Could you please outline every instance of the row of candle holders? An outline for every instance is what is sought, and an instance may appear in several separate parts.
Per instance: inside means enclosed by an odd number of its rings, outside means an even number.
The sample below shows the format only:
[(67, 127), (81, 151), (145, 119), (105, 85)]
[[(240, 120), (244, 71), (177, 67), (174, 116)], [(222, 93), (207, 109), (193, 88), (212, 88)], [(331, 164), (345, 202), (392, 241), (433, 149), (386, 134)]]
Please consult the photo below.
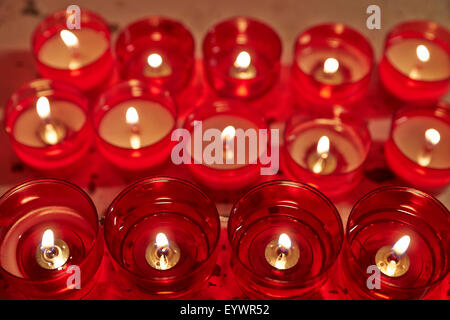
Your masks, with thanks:
[[(231, 211), (228, 223), (228, 238), (232, 249), (231, 264), (237, 283), (248, 298), (304, 298), (315, 297), (329, 277), (336, 277), (354, 298), (405, 299), (422, 298), (428, 292), (440, 284), (449, 272), (449, 256), (450, 213), (439, 201), (427, 194), (411, 188), (390, 186), (377, 189), (367, 194), (356, 203), (348, 219), (345, 238), (340, 215), (332, 202), (323, 194), (308, 185), (286, 180), (278, 180), (257, 185), (238, 200)], [(199, 187), (180, 179), (164, 177), (153, 177), (134, 183), (119, 194), (107, 209), (104, 224), (104, 238), (118, 276), (111, 281), (124, 281), (147, 297), (173, 298), (190, 296), (203, 287), (215, 267), (220, 229), (219, 217), (215, 204)], [(0, 199), (2, 226), (0, 234), (0, 275), (12, 287), (31, 298), (80, 298), (87, 294), (95, 285), (103, 253), (103, 238), (100, 231), (96, 209), (88, 195), (75, 185), (62, 180), (44, 179), (28, 181), (7, 191)], [(74, 268), (79, 268), (81, 279), (76, 289), (69, 286)], [(336, 263), (340, 255), (341, 264)], [(378, 279), (369, 281), (375, 275)]]

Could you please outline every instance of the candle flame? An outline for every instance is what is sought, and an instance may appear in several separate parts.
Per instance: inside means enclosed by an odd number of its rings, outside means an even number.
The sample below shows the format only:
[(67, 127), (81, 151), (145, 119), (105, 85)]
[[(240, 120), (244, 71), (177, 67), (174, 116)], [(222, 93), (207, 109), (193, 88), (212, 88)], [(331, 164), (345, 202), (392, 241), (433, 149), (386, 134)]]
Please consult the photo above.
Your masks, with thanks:
[(235, 67), (238, 68), (245, 69), (249, 67), (251, 63), (251, 57), (249, 53), (245, 51), (241, 51), (236, 58), (234, 64)]
[(60, 32), (60, 36), (65, 45), (70, 48), (77, 48), (79, 45), (79, 41), (76, 35), (70, 31), (68, 30), (63, 30)]
[(157, 53), (153, 53), (148, 56), (147, 61), (148, 65), (153, 68), (157, 68), (161, 66), (163, 62), (162, 56)]
[(440, 133), (436, 129), (432, 128), (425, 130), (425, 134), (426, 142), (432, 147), (436, 145), (440, 142)]
[(290, 237), (287, 234), (283, 233), (281, 234), (280, 235), (278, 241), (278, 245), (281, 250), (286, 251), (290, 249), (292, 245)]
[(328, 137), (326, 136), (322, 136), (319, 140), (317, 144), (317, 152), (322, 158), (326, 158), (328, 155), (330, 147), (330, 141)]
[(401, 256), (406, 252), (409, 246), (410, 242), (410, 237), (407, 235), (406, 235), (402, 237), (396, 242), (392, 248), (392, 250), (396, 256), (400, 257)]
[(331, 74), (336, 72), (339, 68), (339, 63), (337, 59), (333, 58), (327, 58), (324, 63), (323, 69), (324, 73)]
[(156, 237), (156, 245), (158, 249), (161, 248), (168, 247), (169, 243), (167, 236), (163, 233), (158, 233)]
[(37, 101), (36, 106), (36, 110), (38, 114), (41, 119), (45, 119), (49, 118), (50, 114), (50, 104), (48, 98), (44, 97), (40, 97)]
[(226, 127), (225, 127), (221, 134), (222, 141), (223, 140), (230, 140), (234, 138), (236, 134), (236, 132), (235, 128), (231, 125), (230, 125)]
[(54, 246), (54, 234), (52, 230), (51, 229), (47, 229), (43, 234), (41, 244), (41, 250), (53, 248)]
[(139, 121), (139, 116), (137, 110), (133, 107), (129, 107), (126, 112), (126, 122), (131, 125), (134, 125), (138, 123)]
[(416, 54), (419, 60), (423, 62), (427, 62), (430, 58), (430, 53), (428, 49), (425, 45), (418, 45), (416, 49)]

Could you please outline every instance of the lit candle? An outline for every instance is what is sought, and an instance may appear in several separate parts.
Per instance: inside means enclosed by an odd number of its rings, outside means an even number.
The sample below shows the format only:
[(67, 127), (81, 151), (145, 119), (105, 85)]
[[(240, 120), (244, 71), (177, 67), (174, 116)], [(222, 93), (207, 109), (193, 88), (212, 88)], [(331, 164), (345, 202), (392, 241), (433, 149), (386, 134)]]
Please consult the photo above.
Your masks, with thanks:
[(130, 145), (132, 149), (138, 149), (141, 147), (141, 143), (139, 125), (139, 115), (137, 111), (134, 107), (129, 107), (126, 112), (126, 123), (130, 125), (131, 129), (130, 141)]
[(147, 64), (144, 68), (144, 75), (148, 77), (165, 77), (171, 75), (172, 71), (170, 66), (166, 59), (165, 59), (158, 53), (152, 53), (148, 55), (147, 60)]
[(172, 268), (176, 266), (180, 258), (180, 250), (177, 244), (172, 241), (170, 243), (167, 237), (164, 233), (158, 233), (154, 242), (149, 244), (145, 252), (145, 257), (148, 264), (152, 267), (158, 270), (167, 270)]
[(38, 115), (43, 121), (42, 125), (39, 126), (38, 135), (46, 145), (55, 145), (63, 141), (66, 135), (66, 127), (59, 121), (51, 119), (51, 113), (50, 104), (48, 98), (44, 97), (40, 97), (36, 104), (36, 111)]
[(343, 83), (346, 79), (343, 70), (344, 70), (340, 65), (338, 60), (334, 58), (327, 58), (321, 67), (320, 63), (313, 73), (314, 78), (318, 81), (325, 84), (336, 85)]
[(43, 268), (49, 270), (58, 270), (62, 268), (67, 262), (70, 256), (70, 251), (68, 246), (66, 242), (60, 239), (54, 239), (54, 234), (51, 229), (47, 229), (43, 234), (41, 244), (37, 247), (36, 252), (36, 260), (39, 265)]
[(319, 140), (317, 144), (317, 152), (311, 153), (307, 160), (308, 166), (311, 170), (313, 172), (317, 174), (327, 174), (331, 173), (336, 169), (337, 165), (337, 160), (335, 156), (330, 152), (330, 139), (326, 136), (322, 136)]
[(390, 277), (399, 277), (405, 274), (408, 270), (410, 265), (410, 261), (408, 256), (406, 253), (410, 243), (410, 238), (407, 234), (398, 240), (392, 247), (388, 246), (384, 246), (377, 251), (375, 258), (376, 264), (379, 270), (384, 274)]
[(255, 67), (252, 63), (252, 60), (250, 54), (246, 51), (241, 51), (236, 57), (236, 58), (230, 70), (230, 74), (233, 78), (244, 79), (251, 79), (255, 77), (256, 77), (257, 72)]
[(295, 266), (298, 262), (300, 256), (300, 252), (298, 246), (292, 242), (290, 238), (286, 233), (281, 233), (278, 239), (274, 239), (266, 246), (265, 251), (265, 257), (267, 262), (274, 267), (279, 270), (284, 270), (289, 269)]
[(425, 131), (425, 146), (423, 152), (419, 155), (418, 162), (420, 165), (425, 167), (429, 165), (431, 161), (433, 148), (439, 143), (440, 139), (440, 135), (438, 131), (436, 129), (430, 128)]

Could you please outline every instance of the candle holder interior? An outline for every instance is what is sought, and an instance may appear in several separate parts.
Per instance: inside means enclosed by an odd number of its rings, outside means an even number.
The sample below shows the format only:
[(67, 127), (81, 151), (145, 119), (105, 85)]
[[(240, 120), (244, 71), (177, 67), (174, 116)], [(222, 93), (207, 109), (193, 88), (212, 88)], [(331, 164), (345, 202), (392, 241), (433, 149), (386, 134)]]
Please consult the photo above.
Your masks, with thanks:
[[(185, 181), (173, 178), (158, 177), (140, 181), (132, 185), (122, 192), (113, 202), (108, 209), (105, 222), (105, 240), (115, 264), (124, 280), (151, 296), (177, 297), (184, 296), (201, 288), (204, 283), (209, 277), (215, 265), (216, 255), (216, 250), (220, 229), (219, 217), (215, 205), (200, 189)], [(167, 250), (166, 261), (159, 261), (166, 250)]]
[(293, 77), (294, 87), (298, 96), (299, 105), (337, 105), (350, 106), (362, 98), (367, 91), (374, 63), (373, 49), (367, 39), (357, 31), (341, 23), (318, 25), (308, 29), (299, 35), (294, 47)]
[[(8, 135), (13, 149), (20, 159), (30, 166), (48, 171), (61, 170), (74, 164), (86, 154), (90, 146), (90, 140), (92, 132), (88, 119), (88, 101), (79, 90), (72, 86), (63, 82), (46, 79), (36, 79), (18, 89), (10, 98), (5, 109), (5, 129)], [(40, 97), (46, 97), (49, 105), (42, 116), (39, 112), (38, 102)]]
[(214, 26), (206, 35), (203, 42), (203, 55), (206, 77), (213, 88), (222, 96), (234, 98), (257, 98), (273, 87), (279, 77), (282, 46), (280, 38), (272, 28), (256, 20), (244, 17), (237, 17), (222, 22)]
[[(44, 179), (29, 181), (13, 188), (4, 194), (0, 199), (0, 212), (2, 212), (2, 229), (0, 233), (0, 273), (11, 287), (22, 293), (25, 297), (39, 299), (79, 299), (88, 293), (94, 285), (98, 268), (102, 260), (103, 248), (103, 243), (99, 233), (97, 212), (94, 205), (88, 196), (78, 187), (62, 180)], [(41, 250), (44, 243), (44, 233), (49, 229), (54, 237), (54, 247), (46, 253)], [(59, 265), (45, 264), (44, 260), (58, 262), (51, 257), (60, 257), (66, 259)], [(69, 285), (78, 285), (73, 279), (74, 272), (79, 272), (79, 286), (72, 289)]]
[[(75, 85), (82, 90), (91, 90), (96, 88), (107, 82), (114, 71), (114, 61), (110, 44), (110, 33), (108, 25), (106, 21), (95, 13), (83, 9), (80, 13), (80, 29), (70, 30), (70, 33), (78, 35), (80, 41), (78, 51), (75, 55), (76, 61), (81, 61), (89, 55), (88, 52), (92, 50), (92, 46), (104, 45), (104, 50), (99, 50), (98, 54), (79, 66), (75, 64), (68, 66), (49, 64), (60, 60), (63, 54), (55, 49), (48, 51), (53, 56), (44, 59), (43, 55), (41, 51), (47, 42), (59, 36), (60, 32), (67, 29), (67, 25), (69, 21), (75, 21), (76, 17), (68, 17), (66, 10), (56, 12), (47, 17), (38, 25), (34, 31), (32, 39), (32, 48), (39, 73), (46, 78), (64, 81)], [(92, 35), (86, 39), (82, 39), (78, 31), (88, 30), (93, 33), (105, 39), (102, 41), (92, 41)], [(61, 38), (57, 40), (62, 42)]]
[(175, 93), (186, 87), (190, 80), (193, 72), (195, 59), (194, 54), (195, 44), (193, 36), (187, 28), (177, 21), (161, 17), (150, 17), (145, 19), (135, 22), (126, 27), (119, 35), (116, 45), (116, 53), (119, 60), (122, 77), (126, 79), (139, 79), (146, 82), (151, 85)]
[[(341, 258), (347, 287), (351, 289), (351, 294), (359, 298), (392, 299), (416, 299), (421, 298), (432, 288), (445, 278), (449, 271), (449, 244), (448, 240), (449, 228), (449, 211), (436, 199), (420, 191), (410, 188), (389, 186), (377, 189), (364, 196), (354, 207), (348, 219), (344, 253)], [(373, 287), (369, 288), (368, 284), (375, 285), (373, 278), (369, 279), (374, 273), (379, 269), (379, 288)], [(396, 248), (406, 236), (409, 240), (400, 252)], [(387, 252), (387, 260), (388, 266), (386, 271), (386, 261), (381, 261), (383, 257), (383, 251)], [(389, 256), (396, 256), (397, 259), (389, 259)]]
[[(379, 73), (381, 82), (386, 90), (399, 99), (410, 102), (429, 101), (435, 101), (446, 94), (450, 87), (450, 32), (443, 26), (431, 21), (424, 21), (418, 20), (404, 22), (393, 27), (388, 34), (385, 40), (383, 56), (379, 64)], [(416, 72), (412, 73), (413, 69), (406, 71), (406, 69), (413, 68), (413, 64), (410, 65), (406, 64), (414, 58), (419, 63), (421, 63), (417, 56), (417, 46), (424, 46), (429, 57), (422, 58), (427, 63), (431, 63), (435, 65), (432, 71), (427, 74), (422, 75), (423, 79), (419, 79), (417, 72), (423, 72), (423, 66), (417, 66)], [(396, 53), (392, 50), (395, 46), (402, 45), (402, 42), (404, 47)], [(436, 55), (437, 51), (441, 52), (438, 58)]]
[[(328, 199), (315, 189), (297, 182), (287, 181), (272, 181), (260, 185), (254, 188), (241, 198), (232, 209), (228, 225), (228, 234), (232, 249), (232, 257), (231, 264), (240, 288), (251, 298), (306, 298), (317, 295), (327, 277), (327, 273), (337, 258), (342, 244), (343, 236), (343, 228), (339, 214), (333, 205)], [(270, 260), (272, 247), (278, 245), (286, 250), (286, 263), (277, 267), (278, 262)], [(281, 243), (286, 236), (288, 245)], [(274, 256), (281, 256), (278, 250)]]

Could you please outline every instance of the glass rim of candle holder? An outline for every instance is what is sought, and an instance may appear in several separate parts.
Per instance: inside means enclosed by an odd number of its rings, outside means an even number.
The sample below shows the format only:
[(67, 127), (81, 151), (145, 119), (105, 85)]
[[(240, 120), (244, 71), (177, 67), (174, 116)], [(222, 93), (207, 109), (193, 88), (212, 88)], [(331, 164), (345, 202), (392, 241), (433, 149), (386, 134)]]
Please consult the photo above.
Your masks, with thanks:
[[(277, 287), (281, 290), (286, 290), (300, 288), (308, 290), (317, 281), (331, 270), (336, 263), (341, 251), (344, 238), (344, 229), (342, 220), (338, 210), (329, 198), (317, 189), (307, 184), (301, 182), (290, 180), (273, 180), (258, 184), (250, 189), (235, 202), (231, 210), (227, 225), (227, 232), (228, 240), (232, 248), (232, 260), (237, 261), (237, 265), (241, 266), (241, 270), (247, 272), (247, 277), (256, 279), (249, 280), (254, 282), (258, 280), (261, 276), (244, 263), (238, 255), (236, 247), (242, 243), (242, 236), (250, 231), (246, 229), (259, 221), (273, 217), (274, 215), (270, 210), (265, 213), (258, 213), (258, 210), (275, 206), (283, 206), (283, 201), (291, 203), (292, 199), (298, 200), (299, 208), (303, 208), (302, 204), (308, 205), (318, 210), (317, 203), (321, 203), (321, 212), (327, 214), (327, 223), (333, 225), (323, 226), (327, 231), (332, 230), (338, 234), (332, 234), (335, 240), (330, 242), (330, 246), (336, 245), (338, 248), (329, 248), (328, 251), (331, 251), (331, 257), (327, 256), (324, 259), (328, 260), (316, 275), (306, 277), (300, 281), (273, 279), (265, 275), (260, 282), (267, 288), (273, 288)], [(305, 202), (300, 201), (302, 194), (293, 193), (289, 194), (291, 189), (300, 192), (306, 192), (303, 196), (310, 195), (315, 198)], [(263, 194), (264, 190), (269, 190), (277, 187), (281, 187), (287, 190), (278, 194), (274, 191)], [(292, 214), (283, 214), (282, 217), (295, 219)], [(258, 217), (250, 219), (251, 215), (255, 215)], [(302, 212), (294, 212), (298, 215), (302, 215)], [(235, 234), (239, 232), (243, 233), (240, 236)], [(282, 199), (277, 202), (277, 196)], [(290, 295), (283, 298), (292, 298)], [(315, 214), (313, 218), (318, 219)], [(300, 260), (302, 257), (302, 253), (300, 253)], [(274, 280), (274, 284), (269, 282)], [(302, 223), (306, 223), (302, 219)]]
[[(398, 147), (396, 142), (394, 141), (393, 134), (397, 126), (405, 122), (411, 116), (415, 117), (415, 115), (435, 118), (437, 117), (450, 126), (450, 103), (443, 101), (439, 101), (433, 107), (414, 106), (404, 107), (397, 110), (396, 111), (393, 116), (389, 137), (385, 143), (385, 154), (387, 162), (390, 168), (403, 179), (418, 186), (421, 186), (427, 188), (434, 188), (442, 186), (449, 182), (450, 182), (450, 177), (446, 181), (443, 173), (450, 172), (450, 165), (446, 168), (442, 168), (424, 167), (410, 158)], [(402, 167), (400, 168), (394, 165), (394, 160), (399, 158), (401, 158)], [(411, 177), (420, 177), (429, 180), (428, 183)], [(438, 182), (443, 179), (444, 179), (444, 182)]]
[[(117, 38), (115, 45), (115, 51), (119, 61), (122, 74), (126, 74), (125, 78), (138, 78), (143, 81), (149, 81), (154, 85), (165, 86), (159, 79), (169, 80), (172, 82), (177, 82), (176, 85), (169, 85), (168, 90), (175, 92), (179, 91), (186, 87), (192, 77), (195, 59), (195, 40), (190, 30), (182, 23), (174, 19), (164, 16), (156, 15), (140, 19), (129, 24), (123, 28)], [(177, 49), (182, 50), (182, 53), (178, 54), (183, 57), (183, 62), (186, 68), (183, 73), (174, 73), (158, 77), (158, 81), (152, 81), (146, 77), (133, 74), (128, 76), (129, 68), (127, 63), (132, 57), (140, 52), (145, 52), (153, 47), (148, 45), (154, 42), (155, 51), (160, 51), (163, 41), (169, 41), (169, 37), (183, 39), (184, 43), (177, 42)], [(148, 42), (142, 43), (142, 38)], [(183, 78), (178, 81), (177, 78)], [(168, 37), (167, 40), (164, 36)]]
[[(13, 93), (6, 104), (4, 112), (4, 127), (16, 153), (23, 147), (27, 148), (27, 152), (20, 152), (19, 156), (23, 161), (32, 166), (44, 169), (56, 169), (70, 165), (74, 161), (69, 161), (69, 157), (77, 153), (76, 159), (80, 158), (88, 149), (91, 143), (86, 143), (82, 137), (88, 137), (91, 133), (91, 128), (89, 118), (88, 100), (77, 87), (69, 83), (59, 80), (55, 80), (43, 78), (37, 78), (23, 85)], [(84, 121), (80, 128), (63, 141), (53, 145), (48, 145), (36, 146), (27, 144), (18, 140), (14, 135), (14, 127), (19, 116), (28, 109), (36, 107), (37, 100), (42, 97), (50, 98), (50, 109), (53, 97), (58, 101), (64, 101), (73, 103), (84, 114)], [(29, 152), (40, 152), (44, 150), (58, 150), (67, 145), (71, 146), (71, 152), (67, 152), (63, 158), (60, 152), (54, 160), (48, 158), (36, 159), (43, 157), (42, 155), (31, 158)], [(25, 160), (24, 155), (28, 153)], [(77, 142), (76, 146), (72, 142)], [(14, 115), (15, 110), (17, 114)]]
[[(225, 98), (219, 98), (212, 101), (209, 101), (192, 111), (186, 118), (182, 127), (192, 133), (194, 130), (194, 122), (199, 120), (203, 122), (210, 118), (223, 115), (228, 116), (235, 116), (239, 118), (247, 120), (255, 125), (259, 130), (264, 129), (270, 130), (268, 124), (265, 118), (258, 110), (249, 108), (243, 102)], [(218, 187), (222, 183), (207, 183), (212, 177), (218, 177), (222, 182), (226, 179), (230, 179), (234, 181), (237, 178), (240, 182), (244, 176), (250, 179), (253, 177), (252, 173), (258, 171), (261, 166), (259, 162), (259, 156), (256, 164), (248, 163), (239, 168), (223, 169), (210, 167), (205, 164), (202, 156), (202, 164), (195, 163), (194, 155), (189, 154), (190, 162), (187, 164), (188, 168), (199, 181), (200, 179), (201, 184), (213, 189), (220, 189), (229, 190), (230, 186), (223, 185)], [(268, 134), (267, 148), (269, 148), (271, 141), (271, 136)], [(236, 189), (236, 184), (232, 183), (230, 189)]]
[[(364, 35), (355, 29), (343, 23), (337, 22), (329, 22), (331, 23), (317, 24), (299, 33), (294, 44), (294, 61), (293, 66), (294, 70), (309, 76), (311, 74), (301, 68), (297, 61), (298, 52), (310, 46), (314, 42), (313, 35), (321, 41), (325, 41), (323, 35), (316, 34), (318, 33), (326, 32), (328, 37), (339, 37), (341, 40), (344, 37), (348, 37), (348, 41), (357, 42), (356, 48), (365, 55), (368, 61), (370, 62), (367, 71), (358, 78), (339, 84), (341, 86), (349, 85), (359, 83), (363, 81), (369, 81), (374, 68), (374, 57), (375, 57), (372, 45)], [(319, 80), (313, 79), (314, 82), (321, 83)], [(329, 43), (327, 48), (333, 48)]]
[[(103, 248), (103, 240), (101, 235), (97, 210), (95, 205), (87, 193), (78, 186), (66, 180), (57, 178), (37, 178), (27, 180), (11, 188), (0, 196), (0, 209), (6, 202), (19, 193), (23, 192), (30, 188), (46, 185), (52, 185), (60, 190), (64, 187), (80, 196), (89, 208), (89, 212), (92, 226), (94, 226), (94, 231), (95, 235), (92, 240), (91, 247), (85, 252), (82, 262), (75, 264), (82, 270), (94, 266), (95, 268), (88, 279), (89, 281), (97, 275), (101, 264)], [(22, 285), (26, 285), (31, 291), (30, 285), (47, 285), (58, 282), (62, 279), (70, 277), (72, 273), (68, 273), (64, 272), (54, 277), (46, 279), (36, 279), (24, 278), (14, 274), (7, 270), (0, 263), (0, 271), (4, 276), (6, 281), (13, 279)], [(82, 296), (88, 295), (93, 286), (81, 286), (88, 289), (87, 291), (81, 290), (73, 290), (74, 292), (83, 291)], [(100, 255), (97, 262), (93, 261), (96, 254)], [(83, 277), (86, 277), (86, 273), (83, 273)], [(54, 296), (55, 298), (58, 294), (57, 292)], [(3, 236), (1, 242), (3, 245)], [(66, 285), (66, 280), (63, 284)]]
[[(222, 95), (229, 98), (252, 99), (258, 98), (268, 92), (275, 84), (279, 76), (281, 66), (282, 42), (278, 33), (268, 24), (256, 18), (248, 16), (234, 16), (221, 21), (211, 26), (205, 35), (202, 42), (203, 65), (205, 70), (205, 74), (211, 87)], [(264, 52), (266, 60), (271, 60), (270, 67), (262, 74), (257, 74), (253, 77), (248, 79), (246, 78), (234, 79), (231, 75), (220, 70), (216, 70), (211, 66), (216, 66), (218, 59), (215, 55), (222, 54), (219, 46), (234, 47), (238, 47), (250, 53)], [(240, 84), (248, 84), (247, 93), (243, 95), (239, 93)], [(265, 38), (261, 41), (260, 39), (253, 40), (261, 34), (265, 34)], [(239, 84), (233, 84), (233, 80), (239, 80)], [(227, 40), (225, 44), (220, 43)], [(220, 81), (215, 81), (216, 77)], [(266, 43), (269, 42), (270, 46)]]
[[(138, 151), (131, 148), (116, 145), (103, 138), (100, 133), (100, 125), (103, 119), (109, 111), (113, 110), (116, 106), (127, 101), (135, 99), (141, 99), (156, 103), (168, 111), (173, 119), (172, 126), (166, 135), (148, 145), (144, 145), (138, 149), (142, 153), (149, 153), (161, 147), (171, 147), (172, 142), (165, 144), (166, 140), (171, 137), (172, 132), (177, 128), (177, 107), (176, 102), (167, 90), (163, 90), (157, 87), (148, 85), (143, 81), (136, 79), (129, 79), (121, 82), (110, 87), (102, 93), (97, 99), (91, 111), (91, 120), (97, 140), (97, 145), (105, 145), (100, 150), (109, 153), (115, 151), (131, 153)], [(137, 167), (138, 170), (151, 167), (160, 163), (161, 158), (154, 164), (147, 163), (143, 168), (141, 165)], [(129, 158), (131, 162), (133, 159), (129, 154), (120, 157)]]
[[(282, 159), (279, 166), (286, 168), (285, 172), (289, 178), (300, 179), (302, 182), (309, 183), (327, 195), (332, 196), (338, 196), (349, 191), (357, 185), (362, 177), (362, 169), (368, 158), (372, 145), (372, 141), (370, 133), (364, 121), (356, 117), (352, 114), (344, 112), (336, 115), (328, 110), (322, 110), (313, 115), (309, 115), (298, 112), (291, 116), (287, 122), (283, 138), (284, 142), (283, 146)], [(318, 124), (328, 127), (340, 134), (340, 131), (335, 129), (338, 125), (341, 127), (345, 125), (348, 130), (352, 130), (346, 137), (353, 139), (357, 138), (359, 141), (359, 147), (364, 151), (361, 155), (360, 162), (351, 169), (341, 172), (332, 172), (328, 174), (315, 173), (294, 159), (289, 148), (291, 140), (292, 144), (300, 134), (312, 128)], [(339, 190), (334, 188), (334, 184), (330, 185), (331, 177), (340, 186)], [(333, 141), (329, 140), (332, 147)], [(348, 188), (342, 188), (344, 184)]]
[[(128, 275), (132, 276), (134, 281), (139, 281), (146, 282), (138, 286), (151, 294), (176, 294), (180, 292), (174, 292), (168, 293), (167, 281), (183, 281), (187, 279), (196, 279), (202, 281), (197, 277), (206, 271), (211, 271), (214, 266), (220, 237), (221, 228), (219, 215), (216, 206), (209, 196), (197, 185), (187, 180), (175, 177), (163, 176), (157, 176), (142, 179), (133, 183), (120, 192), (106, 209), (104, 228), (105, 242), (112, 259), (117, 266)], [(114, 241), (118, 248), (122, 246), (125, 234), (119, 235), (118, 232), (114, 232), (114, 225), (117, 224), (117, 220), (111, 221), (111, 219), (122, 219), (115, 214), (122, 212), (122, 216), (129, 216), (133, 213), (129, 210), (121, 210), (121, 204), (128, 206), (123, 203), (128, 197), (136, 197), (133, 192), (142, 194), (146, 193), (155, 193), (154, 197), (145, 196), (145, 200), (156, 206), (151, 210), (147, 210), (151, 213), (141, 214), (138, 220), (130, 222), (128, 228), (132, 228), (145, 217), (155, 216), (161, 213), (176, 213), (176, 209), (170, 208), (178, 201), (184, 201), (187, 205), (192, 207), (193, 212), (203, 218), (202, 222), (209, 225), (211, 222), (211, 229), (205, 230), (213, 239), (212, 243), (207, 245), (208, 249), (207, 255), (204, 260), (192, 267), (184, 273), (180, 275), (176, 274), (168, 275), (161, 274), (157, 276), (148, 277), (148, 273), (144, 275), (124, 266), (122, 249), (114, 250)], [(184, 188), (184, 191), (188, 191), (197, 195), (188, 199), (188, 192), (183, 193), (175, 188)], [(183, 211), (178, 213), (179, 215), (183, 214), (184, 219), (194, 219), (187, 216), (186, 206)], [(160, 291), (163, 286), (162, 293), (153, 292), (152, 289), (158, 290), (157, 285)], [(134, 202), (130, 204), (136, 211), (136, 206)], [(176, 246), (179, 251), (181, 244), (177, 243), (180, 247)], [(201, 216), (206, 214), (210, 215), (207, 217)], [(150, 289), (149, 286), (156, 286)], [(174, 291), (173, 286), (170, 290)], [(121, 231), (126, 228), (120, 228)], [(113, 239), (114, 236), (119, 239)], [(195, 209), (192, 205), (196, 205)], [(191, 291), (190, 287), (187, 291)]]
[[(447, 230), (447, 234), (450, 228), (448, 222), (450, 218), (450, 213), (446, 206), (433, 196), (427, 193), (411, 187), (392, 185), (375, 188), (366, 194), (355, 203), (347, 219), (344, 241), (345, 254), (340, 256), (350, 255), (352, 264), (357, 265), (357, 271), (365, 280), (370, 274), (356, 261), (359, 261), (351, 249), (351, 245), (361, 230), (364, 226), (359, 220), (363, 217), (369, 215), (380, 214), (380, 210), (395, 210), (397, 216), (393, 217), (390, 211), (390, 221), (397, 221), (402, 222), (401, 217), (408, 218), (412, 217), (418, 220), (405, 222), (409, 228), (413, 222), (421, 223), (434, 233), (440, 234), (446, 231), (437, 232), (436, 225)], [(430, 288), (444, 280), (450, 271), (449, 256), (443, 253), (441, 265), (444, 269), (439, 276), (429, 283), (419, 286), (414, 286), (402, 288), (397, 284), (388, 282), (398, 278), (388, 276), (388, 280), (380, 281), (383, 284), (387, 284), (389, 289), (394, 289), (399, 292), (403, 290), (405, 292)], [(383, 202), (375, 199), (380, 196), (388, 196), (389, 192), (398, 194), (390, 199), (383, 198)], [(445, 234), (441, 236), (436, 235), (445, 247)], [(423, 213), (418, 209), (412, 207), (411, 204), (421, 205)], [(430, 208), (426, 205), (433, 205), (435, 209), (432, 211), (433, 215), (430, 214)], [(435, 217), (438, 213), (443, 213), (443, 218)], [(356, 275), (354, 270), (351, 272), (347, 271), (348, 275)], [(344, 258), (346, 262), (344, 265), (350, 265), (349, 260)], [(399, 299), (408, 299), (412, 297), (403, 297)], [(400, 194), (405, 196), (400, 198)], [(371, 220), (371, 224), (376, 223)], [(361, 225), (357, 230), (357, 225)], [(418, 236), (424, 236), (419, 233)]]

